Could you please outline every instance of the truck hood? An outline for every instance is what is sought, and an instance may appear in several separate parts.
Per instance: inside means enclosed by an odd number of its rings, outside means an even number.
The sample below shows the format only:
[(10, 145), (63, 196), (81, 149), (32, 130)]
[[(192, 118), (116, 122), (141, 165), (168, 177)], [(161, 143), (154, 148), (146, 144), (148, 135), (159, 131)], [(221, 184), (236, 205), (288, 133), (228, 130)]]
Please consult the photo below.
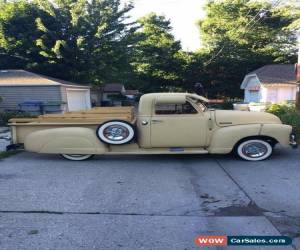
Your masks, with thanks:
[(263, 123), (274, 124), (281, 124), (281, 123), (280, 119), (276, 116), (269, 113), (263, 112), (240, 111), (229, 110), (216, 110), (215, 113), (215, 117), (217, 125), (222, 127), (225, 126), (239, 125), (246, 124), (259, 124)]

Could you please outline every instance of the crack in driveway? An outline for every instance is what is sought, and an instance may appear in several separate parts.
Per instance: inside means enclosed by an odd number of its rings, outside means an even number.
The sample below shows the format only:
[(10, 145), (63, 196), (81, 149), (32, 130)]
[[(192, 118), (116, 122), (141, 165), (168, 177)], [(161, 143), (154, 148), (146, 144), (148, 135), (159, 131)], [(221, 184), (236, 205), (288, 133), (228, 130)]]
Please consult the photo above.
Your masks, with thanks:
[[(232, 215), (222, 215), (218, 216), (214, 215), (200, 215), (180, 214), (173, 214), (153, 213), (124, 213), (104, 212), (81, 212), (63, 211), (65, 212), (57, 211), (36, 210), (29, 211), (31, 210), (25, 211), (21, 211), (15, 210), (11, 211), (7, 211), (3, 210), (5, 211), (0, 211), (0, 216), (1, 218), (1, 214), (44, 214), (65, 215), (69, 215), (67, 214), (74, 215), (110, 215), (129, 216), (146, 216), (167, 217), (201, 217), (199, 218), (208, 217), (232, 217)], [(236, 214), (238, 215), (234, 215), (234, 217), (243, 217), (246, 215)], [(262, 215), (251, 215), (254, 216), (264, 216)]]
[[(280, 212), (275, 212), (269, 211), (258, 206), (252, 198), (244, 189), (231, 175), (222, 165), (216, 158), (215, 160), (218, 165), (226, 174), (239, 188), (245, 195), (249, 198), (250, 202), (247, 207), (229, 207), (221, 209), (219, 209), (219, 213), (214, 214), (217, 215), (223, 215), (234, 214), (237, 212), (245, 212), (244, 216), (251, 216), (252, 213), (265, 217), (271, 224), (277, 232), (282, 236), (284, 232), (279, 228), (279, 224), (274, 222), (274, 221), (271, 215), (274, 214), (279, 214), (280, 216)], [(295, 245), (291, 246), (295, 249), (297, 249)], [(293, 235), (289, 234), (289, 236), (294, 236), (298, 234)], [(265, 214), (266, 212), (268, 215), (267, 217)]]

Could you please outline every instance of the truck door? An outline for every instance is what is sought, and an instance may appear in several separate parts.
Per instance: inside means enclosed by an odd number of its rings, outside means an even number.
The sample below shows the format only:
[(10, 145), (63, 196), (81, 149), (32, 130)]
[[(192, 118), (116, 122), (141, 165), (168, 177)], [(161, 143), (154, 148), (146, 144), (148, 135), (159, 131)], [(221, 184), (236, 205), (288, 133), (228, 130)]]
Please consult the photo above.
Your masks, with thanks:
[(208, 125), (208, 113), (198, 111), (188, 102), (181, 104), (172, 103), (168, 104), (155, 104), (153, 109), (151, 120), (151, 147), (201, 147), (206, 146)]

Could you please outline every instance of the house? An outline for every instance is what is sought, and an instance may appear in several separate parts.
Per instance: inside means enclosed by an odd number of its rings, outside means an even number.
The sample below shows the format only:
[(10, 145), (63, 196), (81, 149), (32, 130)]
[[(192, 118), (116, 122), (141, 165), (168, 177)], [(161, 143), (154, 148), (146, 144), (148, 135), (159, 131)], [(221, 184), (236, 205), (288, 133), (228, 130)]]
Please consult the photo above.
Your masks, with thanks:
[(125, 88), (123, 84), (113, 83), (109, 83), (111, 84), (106, 84), (103, 86), (94, 86), (91, 90), (91, 96), (93, 105), (100, 106), (104, 105), (104, 106), (108, 105), (109, 106), (113, 105), (112, 101), (116, 101), (122, 97), (125, 93)]
[(33, 101), (42, 103), (46, 105), (55, 104), (60, 106), (60, 111), (72, 111), (88, 109), (91, 107), (90, 94), (90, 87), (42, 75), (23, 70), (0, 70), (0, 96), (2, 100), (0, 103), (0, 111), (9, 110), (18, 110), (20, 106), (18, 105), (25, 102), (33, 102)]
[(102, 97), (102, 101), (110, 101), (110, 100), (124, 95), (126, 91), (124, 85), (122, 84), (114, 83), (110, 83), (112, 84), (108, 84), (104, 85)]
[(100, 87), (96, 86), (91, 89), (91, 95), (93, 104), (103, 106), (101, 105), (115, 106), (122, 105), (122, 101), (124, 101), (127, 99), (133, 100), (139, 93), (139, 91), (137, 90), (126, 90), (123, 84), (115, 83), (109, 83), (111, 84), (106, 84), (102, 87)]
[(275, 103), (279, 103), (284, 101), (295, 100), (296, 96), (297, 88), (296, 76), (295, 71), (295, 66), (292, 64), (279, 64), (277, 65), (267, 65), (247, 74), (244, 79), (241, 85), (241, 89), (244, 89), (244, 101), (246, 102), (267, 103), (265, 102)]
[(138, 90), (126, 90), (124, 95), (129, 99), (133, 99), (139, 95), (140, 94)]

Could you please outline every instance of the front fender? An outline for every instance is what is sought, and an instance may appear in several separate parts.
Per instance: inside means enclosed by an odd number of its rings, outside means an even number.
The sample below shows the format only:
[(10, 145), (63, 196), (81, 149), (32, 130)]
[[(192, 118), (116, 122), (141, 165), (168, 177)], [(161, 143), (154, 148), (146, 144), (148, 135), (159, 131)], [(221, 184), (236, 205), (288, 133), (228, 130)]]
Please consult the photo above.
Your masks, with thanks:
[(267, 136), (271, 137), (277, 140), (280, 144), (284, 146), (288, 146), (289, 144), (290, 135), (292, 132), (292, 126), (288, 125), (280, 124), (263, 124), (260, 135)]
[(242, 139), (246, 137), (259, 135), (261, 129), (261, 125), (259, 124), (251, 124), (247, 125), (241, 125), (231, 126), (219, 128), (213, 132), (210, 145), (208, 149), (209, 153), (218, 154), (223, 154), (230, 153), (237, 142)]
[(107, 146), (98, 140), (94, 130), (88, 128), (78, 127), (67, 127), (63, 128), (59, 128), (47, 129), (34, 132), (31, 133), (25, 138), (24, 143), (25, 150), (33, 152), (44, 153), (67, 154), (104, 154), (107, 150)]

